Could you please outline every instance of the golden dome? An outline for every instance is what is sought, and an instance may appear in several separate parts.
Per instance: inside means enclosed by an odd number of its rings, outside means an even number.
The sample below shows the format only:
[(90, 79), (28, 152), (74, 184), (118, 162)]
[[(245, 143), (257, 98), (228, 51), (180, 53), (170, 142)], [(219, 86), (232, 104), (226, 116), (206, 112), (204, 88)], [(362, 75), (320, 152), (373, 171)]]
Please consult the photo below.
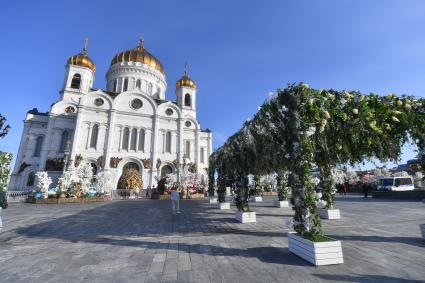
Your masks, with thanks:
[(165, 75), (165, 72), (163, 67), (159, 60), (147, 51), (144, 47), (144, 42), (142, 38), (139, 45), (133, 49), (124, 51), (118, 54), (112, 59), (111, 66), (117, 63), (122, 62), (128, 62), (130, 61), (135, 62), (139, 62), (150, 66)]
[(67, 62), (68, 65), (75, 65), (84, 67), (88, 68), (94, 72), (95, 72), (96, 68), (95, 64), (94, 63), (87, 55), (87, 44), (88, 40), (86, 37), (85, 44), (85, 45), (83, 49), (83, 52), (78, 54), (74, 56), (69, 57), (68, 61)]
[(188, 76), (187, 71), (187, 63), (185, 66), (185, 71), (183, 76), (178, 80), (177, 80), (176, 84), (176, 88), (183, 87), (197, 88), (196, 87), (196, 83)]

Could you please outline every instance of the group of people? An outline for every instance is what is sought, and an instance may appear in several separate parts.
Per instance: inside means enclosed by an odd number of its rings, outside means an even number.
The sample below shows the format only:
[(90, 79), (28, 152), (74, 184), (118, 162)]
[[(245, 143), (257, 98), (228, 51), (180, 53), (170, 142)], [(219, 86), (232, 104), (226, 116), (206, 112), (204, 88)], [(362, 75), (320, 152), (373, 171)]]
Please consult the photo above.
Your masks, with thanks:
[[(342, 195), (346, 196), (348, 191), (349, 186), (348, 182), (346, 182), (342, 184), (338, 184), (336, 187), (339, 194)], [(362, 191), (364, 195), (365, 198), (368, 198), (368, 193), (373, 190), (373, 188), (371, 184), (367, 182), (363, 182), (361, 185), (362, 187)]]

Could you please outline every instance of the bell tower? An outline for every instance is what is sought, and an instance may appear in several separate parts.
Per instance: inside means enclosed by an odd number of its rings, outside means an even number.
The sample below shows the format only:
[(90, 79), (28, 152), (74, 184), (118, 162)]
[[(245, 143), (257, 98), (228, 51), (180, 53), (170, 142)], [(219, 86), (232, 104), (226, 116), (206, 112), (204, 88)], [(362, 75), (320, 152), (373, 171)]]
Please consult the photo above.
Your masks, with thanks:
[(196, 119), (196, 85), (194, 81), (188, 76), (188, 68), (186, 63), (185, 65), (184, 75), (176, 82), (176, 94), (177, 104), (184, 112), (188, 113)]
[(61, 94), (63, 100), (69, 99), (73, 100), (78, 99), (79, 95), (83, 95), (88, 93), (93, 84), (94, 79), (94, 75), (96, 68), (94, 63), (87, 54), (87, 48), (88, 40), (86, 37), (83, 52), (73, 56), (69, 57), (67, 62), (64, 82)]

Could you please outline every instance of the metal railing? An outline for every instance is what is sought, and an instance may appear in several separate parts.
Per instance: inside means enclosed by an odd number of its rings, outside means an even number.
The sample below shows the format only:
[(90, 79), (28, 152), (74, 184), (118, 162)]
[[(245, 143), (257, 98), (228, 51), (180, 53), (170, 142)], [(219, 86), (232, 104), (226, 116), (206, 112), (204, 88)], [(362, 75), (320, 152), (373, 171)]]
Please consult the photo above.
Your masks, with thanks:
[(31, 192), (32, 191), (7, 191), (7, 198), (8, 202), (13, 203), (21, 202), (25, 202), (28, 196)]
[(135, 199), (146, 198), (146, 194), (147, 190), (145, 189), (118, 189), (116, 190), (112, 190), (111, 193), (111, 198), (114, 199)]

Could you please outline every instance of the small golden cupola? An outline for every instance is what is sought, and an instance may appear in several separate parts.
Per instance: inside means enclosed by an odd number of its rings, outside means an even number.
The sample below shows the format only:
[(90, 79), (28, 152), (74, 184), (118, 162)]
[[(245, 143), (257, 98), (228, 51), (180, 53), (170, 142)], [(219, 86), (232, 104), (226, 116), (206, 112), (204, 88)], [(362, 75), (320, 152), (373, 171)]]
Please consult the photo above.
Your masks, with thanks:
[(130, 50), (126, 50), (121, 52), (114, 56), (111, 62), (111, 66), (117, 63), (124, 62), (139, 62), (147, 65), (155, 69), (164, 75), (166, 74), (162, 65), (158, 59), (150, 53), (147, 50), (144, 46), (144, 41), (143, 36), (140, 41), (138, 46)]
[(88, 57), (87, 52), (87, 48), (88, 38), (85, 39), (85, 44), (83, 50), (83, 52), (78, 54), (74, 56), (69, 57), (68, 61), (67, 62), (68, 65), (74, 65), (88, 68), (89, 69), (94, 73), (96, 71), (96, 67), (93, 61)]
[(189, 87), (194, 89), (196, 88), (196, 84), (188, 75), (188, 68), (186, 63), (185, 66), (184, 75), (178, 80), (177, 80), (176, 84), (176, 88), (185, 87)]

